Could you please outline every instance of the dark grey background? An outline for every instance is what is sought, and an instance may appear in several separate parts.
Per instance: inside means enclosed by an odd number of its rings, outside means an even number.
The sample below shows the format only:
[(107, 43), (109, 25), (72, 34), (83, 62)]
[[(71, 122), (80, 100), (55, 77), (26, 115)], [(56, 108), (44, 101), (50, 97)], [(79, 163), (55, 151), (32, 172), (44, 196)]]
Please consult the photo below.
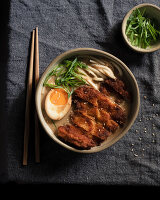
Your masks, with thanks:
[[(1, 24), (1, 28), (5, 31), (1, 40), (2, 45), (0, 62), (1, 66), (0, 81), (0, 90), (1, 94), (0, 101), (0, 124), (1, 138), (0, 142), (1, 158), (1, 181), (6, 181), (20, 183), (58, 183), (115, 185), (141, 185), (160, 186), (160, 121), (159, 117), (160, 111), (159, 107), (160, 103), (160, 75), (159, 71), (160, 63), (160, 50), (153, 53), (143, 54), (135, 53), (126, 46), (121, 35), (121, 23), (126, 13), (134, 6), (145, 1), (123, 0), (112, 1), (108, 0), (56, 0), (52, 1), (46, 0), (21, 0), (17, 1), (11, 0), (10, 3), (6, 3), (6, 9), (5, 14), (2, 19), (5, 23)], [(87, 155), (74, 153), (65, 149), (57, 144), (49, 138), (42, 128), (40, 134), (41, 163), (37, 165), (34, 161), (34, 130), (30, 135), (29, 155), (28, 166), (22, 166), (24, 121), (25, 107), (25, 101), (29, 56), (31, 32), (37, 25), (39, 30), (40, 66), (40, 76), (54, 58), (61, 53), (70, 49), (82, 47), (90, 47), (100, 49), (110, 53), (122, 60), (128, 66), (135, 76), (139, 85), (141, 100), (141, 104), (139, 114), (134, 124), (127, 134), (119, 141), (109, 148), (101, 152)], [(160, 6), (159, 0), (150, 0), (147, 2)]]

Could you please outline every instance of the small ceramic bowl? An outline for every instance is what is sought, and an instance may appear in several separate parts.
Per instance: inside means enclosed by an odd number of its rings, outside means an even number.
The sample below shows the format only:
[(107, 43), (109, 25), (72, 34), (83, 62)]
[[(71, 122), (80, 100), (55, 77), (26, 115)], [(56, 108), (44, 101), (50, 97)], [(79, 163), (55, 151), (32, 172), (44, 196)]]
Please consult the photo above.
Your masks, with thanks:
[[(51, 63), (46, 69), (39, 81), (36, 91), (35, 102), (36, 100), (36, 107), (39, 119), (43, 127), (46, 132), (51, 138), (52, 139), (59, 144), (64, 147), (75, 152), (86, 153), (92, 153), (97, 152), (103, 150), (107, 148), (116, 142), (126, 134), (134, 122), (137, 116), (139, 109), (140, 101), (138, 85), (134, 76), (127, 66), (120, 60), (114, 56), (106, 52), (100, 50), (89, 48), (79, 48), (77, 49), (70, 50), (66, 52), (65, 52), (54, 59)], [(80, 150), (70, 146), (59, 139), (56, 136), (45, 120), (44, 116), (43, 115), (41, 102), (42, 100), (42, 96), (41, 94), (43, 86), (43, 83), (48, 73), (52, 71), (54, 67), (65, 59), (75, 56), (79, 56), (80, 55), (86, 55), (99, 56), (109, 60), (110, 61), (119, 66), (119, 67), (122, 71), (124, 77), (123, 77), (127, 83), (128, 88), (131, 93), (132, 99), (130, 108), (130, 112), (127, 121), (121, 131), (117, 133), (115, 133), (108, 137), (106, 141), (105, 141), (99, 146), (94, 147), (88, 150)]]
[(147, 49), (137, 47), (132, 45), (131, 44), (127, 37), (125, 33), (126, 29), (127, 21), (130, 16), (134, 10), (138, 9), (137, 8), (141, 10), (142, 9), (146, 9), (145, 11), (148, 16), (152, 19), (155, 19), (158, 23), (160, 26), (160, 8), (155, 5), (146, 3), (142, 4), (140, 4), (131, 9), (126, 15), (123, 20), (122, 25), (122, 34), (125, 41), (129, 47), (138, 52), (145, 53), (149, 52), (153, 52), (159, 49), (160, 49), (160, 40), (156, 43), (150, 47), (146, 48)]

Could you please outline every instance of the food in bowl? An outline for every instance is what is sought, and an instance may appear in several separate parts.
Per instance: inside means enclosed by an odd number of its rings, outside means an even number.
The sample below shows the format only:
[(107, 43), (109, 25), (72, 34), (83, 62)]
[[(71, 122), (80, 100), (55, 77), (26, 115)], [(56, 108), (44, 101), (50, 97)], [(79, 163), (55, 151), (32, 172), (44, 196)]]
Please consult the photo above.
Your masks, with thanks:
[(155, 44), (156, 42), (160, 40), (160, 29), (158, 23), (155, 19), (152, 18), (147, 16), (146, 12), (146, 8), (138, 8), (134, 10), (133, 11), (127, 21), (127, 23), (125, 33), (126, 34), (128, 39), (131, 43), (131, 45), (146, 49), (148, 47)]
[(46, 97), (45, 104), (45, 110), (47, 114), (51, 119), (55, 120), (59, 120), (63, 118), (69, 110), (71, 106), (71, 95), (68, 99), (68, 95), (67, 93), (64, 89), (60, 88), (56, 88), (54, 89), (49, 91)]
[(66, 143), (66, 144), (78, 149), (90, 149), (94, 147), (99, 146), (109, 138), (113, 134), (120, 132), (125, 124), (128, 117), (130, 108), (131, 96), (123, 75), (121, 68), (106, 58), (100, 56), (78, 55), (78, 56), (65, 59), (53, 68), (51, 72), (45, 77), (41, 94), (42, 103), (41, 101), (42, 112), (45, 120), (57, 138)]

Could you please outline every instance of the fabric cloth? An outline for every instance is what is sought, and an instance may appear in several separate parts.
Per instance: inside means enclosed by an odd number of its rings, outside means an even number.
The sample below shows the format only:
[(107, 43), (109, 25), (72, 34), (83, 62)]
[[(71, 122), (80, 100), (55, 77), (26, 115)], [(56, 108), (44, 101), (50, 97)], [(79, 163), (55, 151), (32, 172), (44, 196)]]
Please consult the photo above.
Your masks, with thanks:
[[(1, 132), (6, 143), (3, 155), (8, 155), (4, 165), (5, 173), (8, 177), (8, 181), (23, 183), (57, 183), (119, 185), (160, 185), (160, 116), (160, 74), (159, 70), (160, 62), (160, 51), (143, 54), (137, 53), (130, 49), (125, 43), (121, 34), (121, 24), (124, 17), (131, 8), (146, 1), (130, 0), (119, 0), (115, 1), (105, 0), (56, 0), (52, 1), (46, 0), (21, 0), (17, 1), (11, 0), (9, 4), (9, 17), (7, 26), (8, 40), (7, 49), (5, 53), (7, 54), (7, 60), (1, 59), (1, 69), (4, 75), (1, 80), (1, 108), (2, 112), (1, 123)], [(134, 75), (139, 86), (141, 102), (139, 113), (135, 122), (126, 135), (116, 143), (107, 149), (97, 153), (91, 154), (78, 154), (65, 149), (50, 139), (41, 126), (40, 131), (40, 151), (41, 161), (39, 164), (35, 163), (34, 150), (34, 124), (31, 125), (32, 129), (30, 133), (28, 166), (22, 166), (24, 126), (25, 103), (31, 36), (32, 30), (38, 26), (39, 31), (40, 71), (40, 76), (53, 59), (60, 54), (70, 49), (82, 47), (89, 47), (103, 50), (112, 54), (120, 59), (127, 65)], [(159, 0), (148, 0), (148, 2), (160, 6)]]

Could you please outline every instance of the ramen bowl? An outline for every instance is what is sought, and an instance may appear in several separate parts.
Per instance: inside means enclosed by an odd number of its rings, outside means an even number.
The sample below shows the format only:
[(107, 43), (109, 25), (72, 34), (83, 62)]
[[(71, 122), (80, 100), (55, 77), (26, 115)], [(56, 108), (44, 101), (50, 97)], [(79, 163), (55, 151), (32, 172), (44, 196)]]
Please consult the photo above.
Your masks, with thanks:
[[(129, 130), (133, 124), (137, 116), (139, 110), (140, 100), (138, 85), (134, 76), (127, 66), (120, 60), (114, 56), (106, 52), (99, 50), (91, 48), (76, 48), (78, 49), (73, 49), (65, 52), (58, 56), (51, 62), (42, 75), (37, 86), (35, 98), (36, 104), (37, 113), (40, 121), (45, 131), (53, 141), (65, 148), (72, 151), (82, 153), (92, 153), (101, 151), (109, 147), (121, 139)], [(101, 143), (101, 145), (93, 147), (89, 149), (85, 150), (78, 149), (64, 142), (57, 137), (55, 133), (56, 129), (53, 125), (51, 129), (51, 127), (48, 123), (43, 113), (43, 109), (42, 104), (43, 98), (42, 91), (44, 86), (43, 85), (45, 79), (48, 73), (50, 73), (53, 69), (56, 66), (64, 60), (73, 57), (82, 56), (86, 56), (87, 55), (91, 56), (102, 57), (113, 63), (114, 65), (118, 66), (121, 70), (123, 74), (123, 78), (127, 83), (128, 89), (131, 94), (131, 97), (129, 113), (126, 121), (123, 127), (117, 132), (110, 135), (105, 141)], [(62, 122), (60, 121), (58, 125), (63, 125), (63, 120)]]

